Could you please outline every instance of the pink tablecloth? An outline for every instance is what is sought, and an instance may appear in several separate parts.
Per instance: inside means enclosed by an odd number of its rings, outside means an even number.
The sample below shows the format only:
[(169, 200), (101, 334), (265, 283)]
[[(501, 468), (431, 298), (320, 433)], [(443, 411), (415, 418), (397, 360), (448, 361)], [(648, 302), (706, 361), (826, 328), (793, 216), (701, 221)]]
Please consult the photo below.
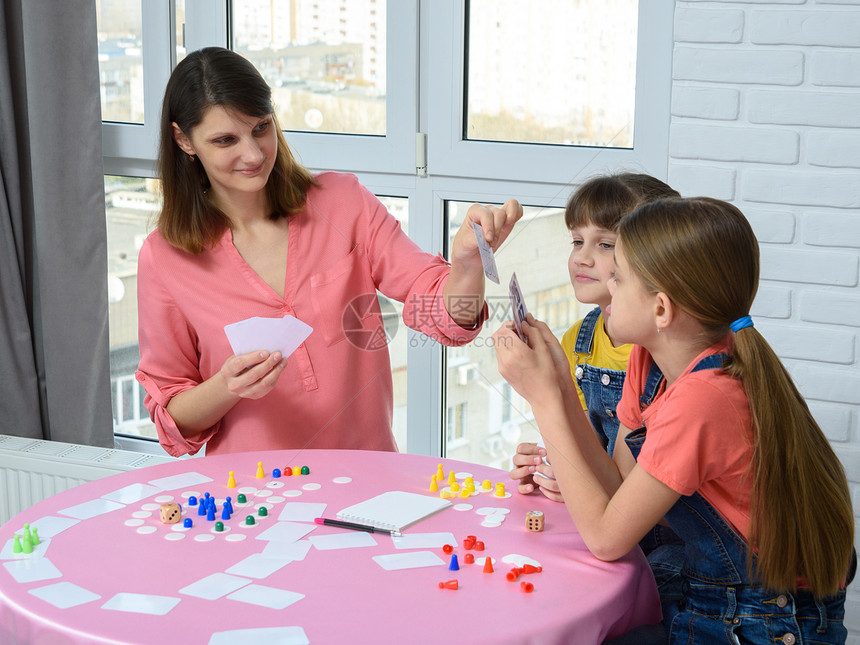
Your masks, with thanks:
[[(101, 643), (180, 643), (184, 645), (242, 643), (431, 643), (435, 645), (462, 643), (594, 644), (660, 618), (659, 602), (651, 572), (639, 549), (611, 564), (594, 559), (584, 546), (563, 505), (538, 496), (519, 496), (504, 471), (456, 461), (402, 454), (347, 451), (280, 451), (227, 455), (180, 461), (116, 475), (66, 491), (31, 507), (0, 528), (0, 642), (54, 645)], [(460, 570), (450, 570), (450, 557), (438, 546), (403, 551), (388, 535), (372, 534), (373, 546), (325, 550), (313, 545), (304, 556), (270, 572), (226, 574), (237, 565), (252, 562), (271, 542), (255, 538), (275, 525), (290, 503), (325, 503), (328, 518), (343, 508), (392, 489), (429, 495), (430, 480), (440, 462), (461, 477), (471, 474), (476, 481), (504, 482), (513, 495), (502, 499), (489, 493), (451, 500), (453, 505), (405, 529), (404, 534), (452, 533)], [(251, 506), (236, 509), (225, 533), (213, 533), (213, 524), (186, 504), (188, 495), (208, 492), (221, 502), (229, 494), (235, 503), (240, 490), (247, 487)], [(434, 566), (386, 571), (373, 556), (428, 551), (442, 560)], [(170, 497), (181, 503), (194, 527), (181, 533), (160, 522), (157, 507)], [(29, 557), (11, 553), (13, 533), (21, 534), (25, 523), (40, 527), (41, 543)], [(543, 570), (510, 583), (505, 576), (519, 556), (541, 564)], [(212, 586), (214, 598), (205, 598), (207, 583), (192, 596), (181, 591), (208, 577), (227, 581), (227, 588)], [(531, 509), (545, 513), (545, 531), (536, 534), (525, 530), (525, 515)], [(495, 573), (484, 573), (481, 565), (465, 564), (465, 554), (493, 557)], [(310, 474), (273, 479), (272, 469), (307, 465)], [(483, 526), (488, 509), (510, 510), (499, 526)], [(241, 526), (261, 502), (271, 507), (253, 528)], [(301, 541), (345, 531), (319, 525)], [(486, 544), (483, 552), (465, 549), (462, 542), (470, 534)], [(170, 477), (184, 474), (210, 482), (186, 484)], [(459, 590), (439, 589), (438, 582), (458, 579)], [(534, 593), (524, 593), (519, 583), (526, 579), (534, 585)], [(238, 488), (227, 488), (229, 470), (234, 471)], [(255, 477), (258, 461), (263, 461), (265, 479)]]

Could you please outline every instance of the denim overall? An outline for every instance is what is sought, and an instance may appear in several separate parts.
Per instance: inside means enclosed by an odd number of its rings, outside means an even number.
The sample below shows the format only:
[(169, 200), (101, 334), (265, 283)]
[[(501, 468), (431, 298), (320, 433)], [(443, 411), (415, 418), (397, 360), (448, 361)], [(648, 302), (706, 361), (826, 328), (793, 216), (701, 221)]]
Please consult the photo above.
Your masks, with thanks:
[[(589, 419), (598, 437), (610, 456), (613, 455), (619, 424), (616, 414), (616, 409), (621, 397), (626, 371), (614, 370), (596, 367), (585, 363), (575, 365), (574, 374), (578, 385), (584, 396)], [(592, 350), (596, 325), (601, 312), (600, 307), (595, 307), (583, 319), (575, 343), (574, 351), (579, 354), (590, 354)]]
[[(747, 543), (698, 492), (690, 496), (682, 496), (664, 517), (685, 543), (685, 563), (682, 571), (684, 598), (667, 612), (664, 604), (664, 620), (671, 644), (750, 644), (779, 643), (789, 645), (805, 643), (840, 644), (845, 642), (847, 632), (843, 625), (845, 590), (825, 599), (815, 598), (810, 592), (802, 590), (793, 593), (767, 591), (748, 576), (746, 563)], [(659, 391), (663, 376), (656, 364), (652, 365), (639, 403), (644, 411)], [(647, 429), (643, 426), (627, 435), (626, 442), (634, 457), (638, 459)], [(706, 356), (691, 370), (720, 369), (727, 354)]]

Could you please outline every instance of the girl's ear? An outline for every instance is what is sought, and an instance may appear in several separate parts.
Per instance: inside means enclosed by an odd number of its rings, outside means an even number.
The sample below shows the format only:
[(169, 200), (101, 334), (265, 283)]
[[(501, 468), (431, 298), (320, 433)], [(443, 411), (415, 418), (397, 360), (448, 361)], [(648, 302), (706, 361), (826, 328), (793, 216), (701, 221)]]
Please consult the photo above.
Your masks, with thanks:
[(654, 295), (655, 301), (655, 322), (658, 332), (663, 330), (669, 326), (678, 314), (678, 309), (668, 295), (663, 292), (659, 292)]
[(189, 139), (186, 135), (175, 122), (172, 121), (173, 137), (177, 144), (186, 154), (191, 155), (197, 154), (196, 153)]

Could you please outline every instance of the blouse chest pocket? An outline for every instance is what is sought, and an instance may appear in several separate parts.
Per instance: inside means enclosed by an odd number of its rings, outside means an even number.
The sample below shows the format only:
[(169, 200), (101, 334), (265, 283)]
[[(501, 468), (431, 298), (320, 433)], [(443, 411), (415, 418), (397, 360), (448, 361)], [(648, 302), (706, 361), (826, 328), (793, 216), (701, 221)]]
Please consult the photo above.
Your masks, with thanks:
[[(374, 322), (382, 323), (378, 305), (375, 285), (372, 279), (370, 265), (362, 245), (357, 245), (347, 256), (339, 260), (331, 269), (310, 276), (311, 297), (317, 323), (324, 335), (327, 346), (333, 345), (361, 330), (372, 328)], [(375, 315), (379, 321), (372, 320)]]

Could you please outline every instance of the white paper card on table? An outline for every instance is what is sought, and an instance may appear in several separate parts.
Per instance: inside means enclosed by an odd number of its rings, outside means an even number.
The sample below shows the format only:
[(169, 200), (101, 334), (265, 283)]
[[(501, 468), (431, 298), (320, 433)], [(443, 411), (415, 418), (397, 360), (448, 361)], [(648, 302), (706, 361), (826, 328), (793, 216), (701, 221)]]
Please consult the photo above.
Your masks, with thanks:
[(270, 645), (311, 645), (303, 628), (296, 626), (288, 626), (284, 627), (271, 627), (242, 629), (213, 633), (207, 645), (246, 645), (250, 643), (256, 643)]
[(41, 587), (28, 590), (29, 593), (60, 609), (65, 609), (88, 603), (101, 598), (101, 596), (84, 588), (70, 582), (64, 581)]
[(72, 517), (79, 520), (91, 519), (93, 517), (124, 508), (127, 506), (108, 500), (96, 499), (58, 511), (58, 513)]
[(446, 563), (435, 553), (430, 551), (418, 551), (375, 556), (371, 558), (385, 570), (398, 570), (443, 565)]
[(101, 496), (101, 498), (125, 504), (129, 504), (134, 503), (162, 491), (163, 489), (140, 483), (136, 483), (111, 492)]
[(308, 525), (303, 523), (278, 521), (274, 524), (256, 536), (257, 540), (271, 541), (291, 543), (296, 542), (315, 529), (316, 525)]
[(304, 560), (312, 545), (310, 541), (306, 540), (302, 540), (292, 543), (270, 541), (263, 550), (261, 556), (275, 558), (290, 561), (300, 561)]
[(158, 488), (162, 491), (169, 491), (181, 488), (190, 487), (213, 481), (212, 478), (197, 472), (188, 472), (149, 481), (148, 483), (153, 486)]
[(216, 573), (199, 580), (179, 590), (180, 594), (192, 596), (207, 600), (215, 600), (235, 591), (252, 582), (251, 579), (231, 575), (224, 573)]
[(274, 318), (254, 317), (224, 326), (224, 330), (235, 356), (255, 351), (281, 352), (284, 358), (292, 354), (313, 331), (312, 327), (292, 316), (287, 315), (282, 318)]
[(329, 550), (375, 546), (379, 545), (370, 532), (351, 531), (327, 535), (310, 536), (309, 540), (317, 550)]
[(37, 528), (40, 539), (53, 537), (71, 527), (79, 523), (79, 519), (63, 518), (52, 516), (45, 516), (31, 523), (31, 527)]
[(406, 527), (443, 509), (450, 507), (451, 503), (447, 500), (415, 493), (400, 491), (389, 491), (341, 510), (336, 514), (339, 520), (362, 524), (384, 529), (400, 531)]
[(528, 342), (522, 327), (522, 322), (526, 319), (528, 312), (522, 292), (515, 272), (513, 272), (509, 285), (509, 295), (513, 316), (515, 329), (518, 335), (523, 342)]
[(285, 504), (278, 518), (279, 521), (308, 522), (314, 522), (315, 519), (322, 516), (327, 506), (325, 503), (290, 502)]
[[(45, 539), (41, 539), (38, 545), (33, 546), (30, 554), (22, 553), (14, 553), (14, 538), (7, 541), (0, 552), (0, 560), (19, 559), (41, 558), (46, 555), (51, 542), (51, 538)], [(19, 544), (21, 543), (19, 537)]]
[(453, 534), (449, 532), (441, 532), (439, 533), (412, 533), (391, 537), (393, 545), (398, 549), (417, 549), (440, 548), (447, 544), (456, 546), (457, 542)]
[(14, 560), (2, 563), (3, 565), (17, 582), (22, 583), (34, 582), (63, 577), (60, 571), (48, 558), (45, 557), (36, 559)]
[(255, 553), (227, 569), (226, 573), (236, 576), (245, 576), (251, 578), (260, 579), (265, 578), (289, 564), (291, 560), (286, 560), (270, 557), (266, 557), (259, 553)]
[(283, 609), (298, 601), (305, 597), (303, 594), (275, 588), (252, 584), (245, 587), (227, 596), (228, 599), (254, 604), (274, 609)]
[(165, 615), (177, 605), (182, 600), (179, 598), (145, 594), (129, 593), (121, 592), (112, 597), (112, 598), (102, 605), (102, 609), (144, 614), (159, 615)]
[(498, 272), (494, 257), (494, 253), (492, 248), (484, 236), (483, 230), (480, 224), (473, 222), (472, 227), (476, 237), (480, 254), (485, 275), (490, 280), (497, 284), (500, 283)]

